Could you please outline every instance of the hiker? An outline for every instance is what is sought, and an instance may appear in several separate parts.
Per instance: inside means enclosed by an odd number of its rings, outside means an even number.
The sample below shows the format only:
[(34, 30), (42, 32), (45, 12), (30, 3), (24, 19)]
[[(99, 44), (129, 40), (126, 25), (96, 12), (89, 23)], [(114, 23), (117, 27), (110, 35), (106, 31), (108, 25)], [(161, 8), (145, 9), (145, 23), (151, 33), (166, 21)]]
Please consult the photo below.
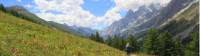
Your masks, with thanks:
[(132, 50), (131, 46), (130, 46), (128, 42), (125, 47), (125, 51), (127, 52), (127, 55), (130, 55)]

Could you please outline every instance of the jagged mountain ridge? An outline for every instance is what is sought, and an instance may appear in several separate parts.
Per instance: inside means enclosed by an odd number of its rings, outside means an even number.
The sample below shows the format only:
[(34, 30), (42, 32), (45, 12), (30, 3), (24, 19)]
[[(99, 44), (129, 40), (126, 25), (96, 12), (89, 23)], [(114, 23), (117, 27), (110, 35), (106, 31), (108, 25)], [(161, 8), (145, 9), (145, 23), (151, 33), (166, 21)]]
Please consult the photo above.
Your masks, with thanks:
[(152, 5), (148, 7), (144, 6), (138, 7), (140, 8), (136, 11), (129, 10), (124, 18), (120, 19), (120, 20), (115, 22), (108, 27), (108, 28), (101, 32), (103, 36), (112, 35), (117, 35), (124, 31), (126, 31), (126, 28), (130, 27), (132, 25), (138, 25), (142, 23), (140, 22), (144, 22), (148, 20), (149, 19), (144, 19), (147, 18), (153, 14), (151, 13), (157, 12), (160, 8), (157, 7), (161, 7), (154, 4), (152, 4)]
[[(138, 20), (138, 18), (128, 18), (131, 19), (137, 19), (135, 20), (130, 22), (130, 25), (129, 25), (125, 23), (121, 23), (120, 21), (120, 20), (112, 24), (110, 27), (108, 27), (109, 30), (104, 31), (103, 34), (105, 34), (105, 33), (109, 35), (109, 34), (112, 35), (118, 35), (120, 36), (127, 37), (129, 35), (136, 35), (140, 36), (145, 34), (145, 30), (146, 31), (150, 28), (155, 28), (159, 29), (160, 24), (161, 25), (169, 19), (171, 18), (177, 13), (183, 9), (188, 6), (193, 2), (196, 0), (172, 0), (166, 7), (162, 7), (158, 10), (154, 12), (146, 12), (146, 15), (141, 15), (137, 17), (143, 17), (144, 20), (142, 21)], [(117, 22), (120, 26), (120, 23), (121, 25), (125, 24), (129, 26), (122, 28), (124, 29), (120, 29), (116, 30), (118, 31), (117, 34), (115, 33), (117, 32), (112, 33), (113, 32), (107, 32), (109, 31), (113, 31), (114, 29), (109, 28), (112, 27), (117, 27), (115, 28), (120, 27), (117, 25), (113, 26), (113, 24), (117, 24)], [(126, 18), (126, 15), (125, 17), (121, 19), (121, 20), (125, 20), (123, 19)], [(137, 23), (133, 23), (136, 22), (140, 22), (139, 24)], [(149, 13), (150, 15), (147, 14)]]
[(131, 33), (135, 33), (137, 36), (137, 34), (141, 35), (139, 34), (140, 32), (144, 33), (144, 31), (148, 30), (150, 28), (158, 28), (159, 26), (160, 25), (164, 23), (165, 22), (170, 18), (183, 9), (195, 0), (172, 0), (167, 6), (163, 8), (158, 12), (154, 13), (158, 15), (153, 15), (149, 18), (150, 20), (136, 27), (131, 27), (127, 29), (131, 29), (127, 32)]

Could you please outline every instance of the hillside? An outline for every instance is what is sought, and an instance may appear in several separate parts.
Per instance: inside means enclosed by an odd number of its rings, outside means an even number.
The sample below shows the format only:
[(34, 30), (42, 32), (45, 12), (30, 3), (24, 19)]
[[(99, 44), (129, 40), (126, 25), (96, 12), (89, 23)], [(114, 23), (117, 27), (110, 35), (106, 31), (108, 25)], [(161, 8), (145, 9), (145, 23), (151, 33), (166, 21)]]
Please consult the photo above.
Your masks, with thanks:
[(159, 27), (162, 31), (168, 31), (176, 37), (180, 37), (184, 38), (188, 37), (191, 32), (195, 32), (192, 30), (198, 31), (199, 31), (198, 29), (196, 30), (195, 29), (198, 25), (199, 24), (199, 20), (198, 17), (199, 19), (199, 14), (198, 9), (199, 11), (199, 5), (198, 7), (199, 3), (197, 2), (195, 2), (191, 4), (187, 7), (181, 11), (179, 12), (170, 19), (166, 21), (166, 22)]
[(47, 24), (49, 23), (35, 15), (27, 10), (23, 7), (21, 6), (15, 5), (13, 6), (8, 7), (4, 8), (8, 11), (7, 12), (11, 13), (16, 16), (20, 17), (26, 20), (28, 20), (32, 22), (44, 25), (49, 26), (51, 26)]
[(97, 43), (90, 40), (86, 39), (73, 35), (69, 33), (65, 33), (61, 31), (55, 29), (51, 29), (46, 26), (44, 26), (34, 23), (21, 19), (18, 18), (2, 12), (0, 10), (0, 45), (0, 55), (3, 56), (125, 56), (125, 53), (123, 52), (107, 46), (103, 44)]
[(96, 31), (89, 28), (86, 29), (82, 27), (79, 27), (69, 26), (66, 24), (65, 23), (63, 24), (57, 22), (51, 21), (46, 21), (41, 18), (30, 12), (26, 9), (24, 7), (17, 5), (13, 5), (15, 6), (10, 6), (5, 8), (7, 12), (12, 14), (13, 15), (29, 21), (40, 24), (46, 26), (53, 28), (55, 28), (62, 31), (69, 33), (71, 33), (75, 35), (86, 36), (90, 35), (90, 34), (95, 32)]

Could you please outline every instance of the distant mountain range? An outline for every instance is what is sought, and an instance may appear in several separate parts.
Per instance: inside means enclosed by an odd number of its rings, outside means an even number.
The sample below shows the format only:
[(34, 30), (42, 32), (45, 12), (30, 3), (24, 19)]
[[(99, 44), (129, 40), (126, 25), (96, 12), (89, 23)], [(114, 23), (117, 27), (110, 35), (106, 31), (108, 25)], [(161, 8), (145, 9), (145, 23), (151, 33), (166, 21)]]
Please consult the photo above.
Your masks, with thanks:
[[(153, 4), (149, 6), (141, 6), (138, 10), (134, 12), (131, 10), (129, 10), (126, 16), (120, 20), (115, 22), (105, 30), (101, 31), (101, 35), (107, 37), (105, 36), (112, 35), (110, 36), (116, 35), (121, 36), (125, 38), (129, 35), (135, 35), (139, 37), (144, 37), (144, 35), (149, 28), (155, 28), (161, 31), (168, 31), (176, 37), (181, 36), (187, 37), (191, 31), (192, 30), (195, 28), (196, 30), (195, 26), (198, 26), (198, 14), (199, 16), (198, 9), (198, 1), (196, 0), (172, 0), (166, 7), (162, 7), (155, 4)], [(177, 23), (180, 22), (180, 23), (181, 24), (174, 25), (174, 23), (168, 23), (172, 21), (178, 21)], [(184, 21), (182, 20), (187, 20), (188, 22), (187, 23), (191, 25), (189, 27), (186, 23), (187, 22), (181, 23), (180, 21)], [(188, 32), (187, 34), (185, 33), (183, 33), (183, 31), (187, 31)], [(191, 18), (188, 21), (187, 19)], [(175, 19), (179, 19), (180, 20), (175, 20)], [(192, 16), (193, 15), (195, 16)], [(196, 22), (193, 22), (194, 21)]]
[(72, 33), (79, 35), (85, 36), (89, 36), (94, 33), (97, 31), (89, 28), (81, 27), (73, 26), (69, 26), (66, 24), (60, 24), (52, 21), (48, 21), (49, 24), (57, 29), (61, 30), (65, 32)]

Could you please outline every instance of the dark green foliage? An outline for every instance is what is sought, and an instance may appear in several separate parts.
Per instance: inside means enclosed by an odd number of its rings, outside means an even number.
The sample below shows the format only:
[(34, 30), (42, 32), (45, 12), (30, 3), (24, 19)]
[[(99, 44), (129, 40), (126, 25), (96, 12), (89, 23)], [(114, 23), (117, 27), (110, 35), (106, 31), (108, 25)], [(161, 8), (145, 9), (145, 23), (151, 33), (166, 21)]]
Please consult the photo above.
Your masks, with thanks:
[[(8, 13), (19, 18), (27, 20), (32, 22), (46, 26), (50, 26), (48, 27), (52, 26), (46, 21), (40, 18), (34, 14), (30, 12), (23, 7), (19, 6), (11, 6), (6, 8), (6, 13)], [(55, 28), (56, 28), (56, 27), (55, 26)]]
[[(168, 32), (160, 32), (155, 29), (149, 29), (146, 35), (146, 39), (145, 37), (144, 42), (142, 46), (142, 50), (144, 53), (155, 55), (164, 56), (185, 56), (183, 55), (188, 56), (198, 56), (198, 49), (199, 51), (198, 46), (199, 48), (198, 43), (199, 45), (198, 41), (199, 41), (198, 39), (199, 35), (198, 35), (199, 33), (197, 32), (193, 33), (192, 36), (192, 41), (187, 45), (185, 49), (184, 50), (184, 46), (182, 44), (180, 39), (179, 38), (173, 39), (172, 40), (172, 35)], [(128, 42), (132, 48), (133, 46), (133, 51), (136, 52), (137, 52), (141, 51), (140, 46), (141, 48), (141, 46), (135, 36), (131, 35), (126, 39), (122, 38), (124, 37), (120, 37), (116, 35), (114, 36), (108, 36), (106, 40), (105, 41), (106, 44), (112, 47), (116, 48), (120, 50), (124, 50), (125, 47)], [(96, 40), (101, 36), (98, 35), (98, 31), (95, 36), (95, 34), (92, 34), (91, 37), (94, 37), (90, 39), (100, 42), (98, 41), (100, 40)]]
[(174, 20), (170, 21), (170, 23), (163, 27), (161, 31), (167, 31), (174, 35), (178, 34), (179, 33), (183, 31), (181, 30), (184, 30), (188, 28), (190, 26), (191, 26), (188, 20), (187, 20), (183, 18), (184, 19), (178, 20)]
[(173, 29), (177, 27), (177, 21), (175, 20), (173, 20), (169, 22), (169, 25), (168, 23), (165, 27), (164, 26), (162, 31), (170, 31), (175, 30)]
[(112, 41), (113, 43), (112, 38), (110, 35), (109, 35), (105, 41), (106, 44), (108, 45), (112, 45)]
[(187, 44), (184, 52), (185, 52), (185, 56), (198, 56), (199, 54), (199, 33), (197, 32), (193, 32), (195, 33), (192, 33), (191, 37), (192, 35), (192, 41)]
[[(179, 38), (173, 39), (172, 40), (172, 35), (168, 32), (159, 32), (158, 30), (154, 29), (149, 29), (146, 35), (146, 39), (145, 37), (142, 49), (143, 52), (149, 54), (163, 56), (185, 56), (183, 55), (188, 56), (198, 56), (198, 49), (199, 51), (198, 46), (199, 48), (198, 43), (199, 45), (198, 40), (199, 42), (198, 37), (199, 37), (198, 32), (192, 34), (192, 41), (187, 45), (185, 49), (184, 50), (184, 46), (182, 44), (180, 39)], [(105, 41), (106, 44), (112, 47), (122, 50), (124, 50), (126, 44), (129, 43), (132, 48), (133, 46), (133, 51), (136, 52), (142, 51), (140, 50), (140, 46), (141, 47), (137, 39), (132, 35), (131, 35), (126, 39), (122, 38), (124, 37), (120, 37), (116, 35), (114, 36), (108, 36), (106, 40)], [(98, 31), (95, 36), (93, 33), (91, 36), (91, 37), (95, 37), (90, 39), (100, 42), (98, 41), (100, 40), (98, 40), (100, 36), (98, 35)]]
[(112, 47), (120, 49), (120, 38), (116, 36), (115, 35), (112, 39), (112, 44), (111, 45)]
[(139, 45), (137, 39), (132, 35), (130, 35), (127, 40), (127, 42), (129, 42), (131, 47), (133, 47), (134, 51), (133, 49), (134, 52), (139, 51)]
[(162, 56), (183, 56), (183, 45), (181, 43), (180, 39), (176, 39), (174, 40), (172, 39), (172, 35), (168, 32), (160, 32), (160, 35), (158, 31), (154, 29), (150, 29), (147, 34), (144, 42), (143, 49), (144, 47), (144, 52), (150, 54)]
[(144, 52), (155, 55), (164, 56), (183, 56), (185, 53), (185, 56), (198, 56), (198, 52), (199, 48), (198, 50), (199, 45), (197, 44), (199, 44), (198, 40), (199, 42), (198, 38), (199, 36), (197, 32), (192, 34), (192, 38), (193, 38), (191, 42), (186, 46), (185, 50), (183, 49), (184, 47), (182, 44), (180, 39), (178, 38), (173, 40), (172, 37), (172, 35), (168, 32), (160, 32), (162, 33), (158, 35), (160, 36), (157, 36), (159, 32), (153, 29), (150, 29), (147, 34), (145, 39), (143, 47), (144, 47)]
[(0, 10), (4, 12), (6, 12), (6, 10), (3, 4), (0, 4)]
[(98, 32), (95, 33), (97, 34), (91, 34), (90, 39), (101, 43), (104, 43), (104, 41), (102, 37), (100, 36)]
[(91, 34), (89, 38), (92, 40), (95, 40), (95, 35), (93, 34)]
[(31, 19), (30, 17), (20, 14), (16, 11), (9, 11), (7, 12), (14, 16), (27, 20), (35, 23), (39, 23), (40, 22), (36, 22), (32, 20)]
[(14, 16), (27, 20), (35, 23), (42, 24), (41, 22), (38, 22), (39, 20), (38, 21), (32, 17), (30, 17), (26, 15), (22, 14), (17, 11), (13, 10), (9, 10), (6, 12)]
[(173, 55), (176, 56), (183, 56), (184, 55), (184, 51), (183, 48), (184, 48), (182, 44), (180, 39), (178, 37), (174, 42), (174, 50)]
[(103, 43), (104, 43), (104, 41), (102, 37), (100, 36), (98, 32), (96, 32), (95, 38), (96, 36), (96, 41)]
[(116, 35), (114, 36), (108, 36), (106, 40), (105, 41), (106, 44), (112, 47), (122, 50), (124, 50), (125, 46), (127, 42), (127, 40), (123, 38)]
[(173, 56), (174, 48), (173, 50), (174, 46), (174, 41), (173, 43), (172, 36), (167, 32), (163, 32), (165, 33), (161, 33), (158, 37), (158, 54), (161, 56)]
[(124, 50), (124, 48), (127, 42), (126, 40), (122, 38), (117, 36), (116, 34), (112, 40), (113, 43), (110, 45), (121, 50)]
[(158, 38), (159, 32), (155, 29), (150, 29), (147, 34), (144, 40), (143, 51), (146, 53), (151, 54), (155, 54), (158, 52), (157, 48), (158, 48), (157, 44), (158, 46), (158, 41), (157, 36)]

